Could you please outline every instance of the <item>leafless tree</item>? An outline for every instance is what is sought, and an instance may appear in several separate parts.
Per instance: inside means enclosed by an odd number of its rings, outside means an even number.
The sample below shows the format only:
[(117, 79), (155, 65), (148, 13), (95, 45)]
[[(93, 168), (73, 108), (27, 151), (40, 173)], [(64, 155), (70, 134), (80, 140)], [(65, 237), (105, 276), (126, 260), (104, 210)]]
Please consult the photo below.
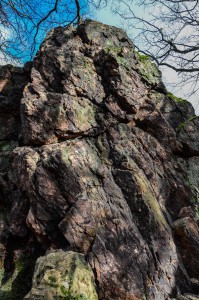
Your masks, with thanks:
[(138, 50), (145, 55), (148, 55), (158, 66), (172, 69), (178, 74), (180, 79), (179, 85), (181, 88), (183, 84), (189, 85), (187, 96), (198, 92), (199, 88), (199, 0), (150, 0), (118, 0), (115, 8), (113, 9), (116, 14), (120, 15), (129, 32), (132, 32), (133, 40)]
[(84, 13), (86, 2), (82, 0), (30, 0), (1, 0), (0, 5), (0, 62), (10, 61), (12, 59), (22, 61), (29, 59), (33, 56), (39, 44), (51, 28), (62, 25), (63, 26), (67, 26), (73, 23), (74, 24), (78, 23), (82, 14)]

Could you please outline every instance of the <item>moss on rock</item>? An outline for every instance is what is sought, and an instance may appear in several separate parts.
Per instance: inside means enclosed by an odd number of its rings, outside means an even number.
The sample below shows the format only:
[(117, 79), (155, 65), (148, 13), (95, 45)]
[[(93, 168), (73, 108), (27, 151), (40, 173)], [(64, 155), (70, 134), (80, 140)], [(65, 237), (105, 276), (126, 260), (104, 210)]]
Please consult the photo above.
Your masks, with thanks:
[(47, 290), (50, 296), (51, 295), (52, 299), (83, 300), (97, 300), (98, 298), (95, 288), (94, 277), (92, 270), (88, 265), (84, 259), (84, 255), (79, 253), (73, 252), (56, 251), (48, 254), (45, 256), (38, 259), (36, 264), (32, 288), (30, 292), (24, 299), (32, 300), (35, 299), (42, 300)]
[(184, 122), (179, 125), (176, 130), (179, 131), (185, 128), (190, 122), (194, 121), (194, 120), (199, 118), (199, 116), (193, 116), (189, 118)]
[(0, 141), (0, 172), (4, 172), (8, 167), (9, 163), (10, 153), (18, 146), (18, 142), (14, 141)]
[(5, 271), (3, 267), (3, 263), (1, 264), (0, 273), (0, 280), (1, 284), (0, 291), (0, 299), (3, 300), (22, 300), (27, 293), (28, 291), (31, 287), (31, 282), (34, 266), (35, 261), (33, 259), (22, 256), (16, 259), (14, 271), (11, 273), (5, 273)]
[(16, 147), (17, 147), (18, 143), (15, 141), (0, 141), (0, 152), (11, 151)]
[(143, 79), (147, 81), (147, 83), (151, 85), (156, 86), (162, 85), (161, 77), (162, 77), (161, 71), (158, 69), (155, 63), (153, 63), (147, 55), (143, 55), (138, 52), (136, 52), (138, 63), (138, 71), (143, 78)]
[(126, 49), (127, 53), (126, 52), (124, 56), (123, 53), (124, 50), (123, 47), (115, 46), (109, 41), (108, 41), (105, 46), (104, 49), (105, 53), (114, 57), (118, 64), (118, 65), (123, 67), (128, 70), (130, 70), (131, 63), (130, 62), (130, 57), (133, 51), (133, 49), (129, 51), (129, 49)]
[(170, 92), (168, 92), (167, 95), (170, 99), (178, 103), (184, 103), (189, 102), (187, 100), (177, 97)]

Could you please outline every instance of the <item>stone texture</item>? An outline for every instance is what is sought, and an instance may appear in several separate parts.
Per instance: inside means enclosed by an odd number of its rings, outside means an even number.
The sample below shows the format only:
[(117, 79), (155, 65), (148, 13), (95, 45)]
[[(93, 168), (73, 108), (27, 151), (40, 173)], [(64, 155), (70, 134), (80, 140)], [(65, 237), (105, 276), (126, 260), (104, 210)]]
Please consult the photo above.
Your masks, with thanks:
[[(198, 279), (199, 262), (198, 257), (199, 230), (197, 222), (199, 179), (197, 164), (198, 158), (198, 121), (190, 104), (173, 96), (167, 92), (161, 80), (161, 74), (154, 64), (137, 53), (132, 43), (122, 30), (96, 22), (87, 20), (77, 28), (57, 28), (51, 31), (41, 46), (34, 60), (29, 80), (21, 96), (19, 125), (14, 139), (9, 138), (9, 147), (4, 145), (0, 158), (2, 173), (2, 195), (1, 204), (6, 213), (6, 219), (1, 216), (2, 228), (0, 237), (8, 253), (14, 254), (17, 249), (26, 250), (29, 255), (40, 256), (50, 249), (63, 249), (60, 255), (67, 256), (72, 251), (74, 257), (84, 257), (92, 270), (99, 300), (163, 300), (177, 298), (179, 294), (197, 294), (193, 282)], [(33, 292), (37, 291), (42, 281), (36, 282), (36, 269), (31, 293), (27, 297), (34, 300)], [(40, 293), (47, 299), (56, 298), (56, 294), (52, 291), (45, 292), (42, 287)], [(9, 262), (15, 263), (12, 255)], [(15, 113), (19, 115), (18, 105)]]
[(98, 298), (97, 294), (95, 290), (94, 276), (91, 268), (89, 267), (84, 258), (84, 255), (72, 251), (68, 252), (60, 251), (50, 253), (43, 257), (40, 257), (37, 261), (34, 274), (32, 288), (30, 292), (24, 299), (30, 300), (35, 299), (39, 300), (48, 299), (48, 300), (57, 298), (62, 299), (87, 300), (97, 300)]
[[(0, 242), (5, 238), (7, 225), (6, 224), (7, 206), (9, 206), (7, 210), (10, 210), (9, 199), (9, 185), (7, 175), (8, 170), (9, 166), (10, 154), (18, 145), (18, 141), (21, 121), (20, 120), (20, 101), (22, 97), (24, 88), (27, 83), (29, 79), (30, 73), (30, 68), (25, 68), (15, 67), (11, 65), (4, 66), (0, 66), (0, 220)], [(6, 198), (6, 201), (3, 200)]]
[(199, 268), (198, 264), (199, 250), (199, 228), (196, 222), (193, 218), (192, 216), (185, 216), (175, 221), (173, 225), (176, 238), (179, 244), (179, 249), (181, 253), (183, 262), (191, 277), (194, 278), (199, 279)]
[(20, 127), (20, 112), (19, 108), (20, 104), (20, 101), (22, 97), (24, 87), (27, 83), (29, 78), (30, 70), (25, 69), (18, 67), (14, 67), (11, 65), (4, 66), (0, 66), (0, 125), (1, 123), (0, 132), (0, 141), (18, 140), (18, 138)]
[(186, 295), (182, 295), (177, 298), (177, 300), (198, 300), (199, 298), (197, 295), (189, 294), (184, 294)]

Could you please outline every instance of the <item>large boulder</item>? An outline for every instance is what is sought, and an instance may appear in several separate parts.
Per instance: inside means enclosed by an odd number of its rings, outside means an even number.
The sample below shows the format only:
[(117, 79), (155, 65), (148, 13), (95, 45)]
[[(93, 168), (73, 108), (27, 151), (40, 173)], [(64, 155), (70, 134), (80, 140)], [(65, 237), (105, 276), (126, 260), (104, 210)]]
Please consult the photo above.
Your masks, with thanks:
[[(161, 73), (149, 59), (139, 55), (135, 50), (131, 41), (122, 30), (93, 21), (87, 20), (76, 28), (70, 27), (53, 29), (42, 44), (34, 60), (29, 82), (25, 86), (20, 103), (20, 125), (8, 141), (14, 140), (19, 144), (12, 144), (4, 153), (8, 158), (4, 168), (2, 202), (2, 207), (6, 207), (6, 220), (4, 227), (2, 240), (6, 249), (5, 253), (26, 249), (28, 255), (41, 256), (48, 250), (61, 249), (65, 252), (57, 252), (65, 262), (65, 270), (74, 270), (68, 260), (70, 255), (82, 263), (76, 274), (82, 274), (80, 269), (87, 266), (89, 273), (88, 286), (92, 287), (91, 297), (81, 286), (81, 276), (77, 275), (79, 294), (73, 290), (74, 297), (85, 294), (88, 299), (113, 300), (162, 300), (176, 298), (180, 294), (193, 294), (193, 283), (198, 277), (196, 271), (199, 267), (198, 255), (197, 194), (199, 179), (194, 162), (198, 160), (198, 121), (190, 104), (173, 96), (167, 92), (161, 80)], [(43, 296), (50, 299), (56, 298), (57, 287), (44, 294), (43, 285), (45, 278), (45, 269), (37, 282), (36, 278), (43, 261), (56, 254), (49, 254), (44, 258), (40, 258), (36, 266), (32, 290), (25, 299), (34, 299), (34, 294), (40, 290), (39, 299)], [(190, 220), (182, 214), (189, 206), (193, 212)], [(62, 277), (60, 272), (53, 262), (53, 272)], [(97, 296), (92, 285), (94, 275)], [(185, 218), (189, 233), (184, 226)], [(185, 241), (187, 248), (183, 249)]]
[(94, 276), (91, 268), (86, 262), (83, 255), (72, 251), (68, 252), (60, 251), (52, 252), (43, 257), (40, 257), (37, 261), (34, 274), (32, 288), (28, 295), (23, 299), (32, 300), (54, 299), (89, 300), (97, 300), (98, 298), (95, 287)]

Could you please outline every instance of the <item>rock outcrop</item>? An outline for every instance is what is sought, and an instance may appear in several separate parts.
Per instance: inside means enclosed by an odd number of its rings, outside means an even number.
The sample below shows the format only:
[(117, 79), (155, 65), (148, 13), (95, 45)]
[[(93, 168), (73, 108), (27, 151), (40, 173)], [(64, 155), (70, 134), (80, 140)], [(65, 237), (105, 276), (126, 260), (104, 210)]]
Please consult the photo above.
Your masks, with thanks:
[(95, 288), (94, 277), (92, 270), (87, 264), (83, 256), (85, 255), (74, 252), (69, 251), (65, 253), (64, 251), (59, 251), (50, 253), (45, 256), (38, 259), (35, 267), (35, 271), (34, 275), (32, 288), (30, 292), (24, 299), (31, 300), (36, 298), (49, 300), (54, 298), (54, 296), (66, 299), (83, 300), (89, 299), (92, 300), (97, 300), (98, 298)]
[[(198, 225), (199, 209), (198, 195), (199, 191), (199, 120), (195, 115), (191, 104), (168, 93), (161, 79), (161, 73), (149, 59), (136, 52), (131, 41), (122, 30), (89, 20), (76, 27), (65, 28), (59, 27), (51, 31), (41, 46), (33, 62), (23, 69), (16, 69), (9, 66), (0, 68), (1, 106), (0, 119), (0, 193), (1, 215), (0, 241), (4, 250), (2, 257), (4, 273), (2, 280), (2, 291), (8, 276), (12, 277), (21, 256), (34, 261), (48, 250), (58, 255), (53, 263), (48, 263), (49, 254), (37, 262), (31, 291), (24, 299), (62, 299), (136, 300), (197, 299), (199, 284), (199, 229)], [(57, 290), (65, 281), (64, 294)], [(49, 284), (46, 273), (54, 273)], [(22, 299), (29, 291), (23, 290)], [(8, 299), (4, 292), (1, 299)], [(16, 276), (20, 275), (20, 267)], [(75, 263), (80, 261), (80, 267)]]

